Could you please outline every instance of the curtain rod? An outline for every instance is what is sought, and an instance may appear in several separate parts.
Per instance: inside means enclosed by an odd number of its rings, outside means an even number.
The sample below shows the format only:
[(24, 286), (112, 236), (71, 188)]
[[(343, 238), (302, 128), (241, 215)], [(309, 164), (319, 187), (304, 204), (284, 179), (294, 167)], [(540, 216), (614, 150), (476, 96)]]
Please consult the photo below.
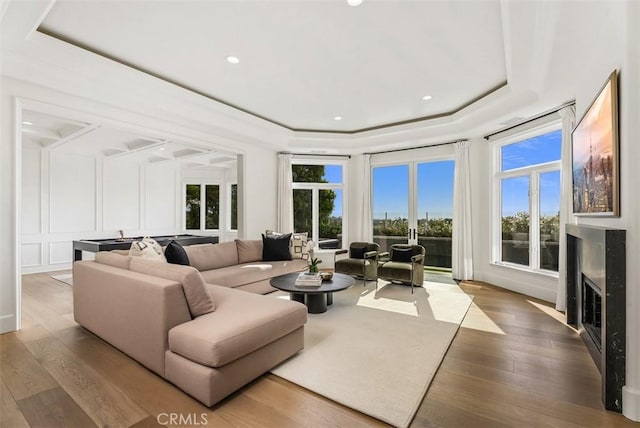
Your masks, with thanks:
[(328, 157), (336, 157), (351, 158), (351, 155), (328, 154), (310, 153), (302, 153), (282, 152), (278, 152), (278, 154), (290, 154), (294, 156), (307, 156)]
[(425, 148), (434, 147), (452, 144), (459, 142), (465, 141), (469, 141), (466, 139), (458, 139), (454, 141), (445, 142), (436, 144), (419, 146), (417, 147), (411, 147), (384, 151), (374, 152), (362, 153), (365, 154), (373, 155), (380, 154), (398, 152)]
[(488, 134), (483, 137), (485, 140), (489, 140), (491, 137), (516, 128), (523, 125), (556, 113), (562, 109), (571, 105), (575, 105), (575, 100), (572, 100), (550, 110), (537, 115), (517, 124), (513, 125), (507, 127), (492, 133)]

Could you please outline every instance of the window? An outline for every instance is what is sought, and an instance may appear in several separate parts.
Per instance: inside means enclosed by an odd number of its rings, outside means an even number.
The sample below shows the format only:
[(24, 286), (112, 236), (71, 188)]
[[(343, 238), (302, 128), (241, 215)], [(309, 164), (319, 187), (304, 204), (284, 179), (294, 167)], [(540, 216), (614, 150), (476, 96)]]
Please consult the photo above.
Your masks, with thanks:
[(307, 232), (309, 237), (314, 240), (320, 249), (338, 248), (342, 247), (344, 217), (343, 212), (343, 184), (344, 164), (322, 163), (312, 163), (308, 161), (299, 164), (294, 162), (292, 166), (293, 185), (294, 232)]
[(534, 134), (525, 139), (511, 140), (496, 146), (497, 166), (495, 180), (497, 222), (494, 249), (494, 262), (507, 265), (516, 265), (533, 270), (558, 271), (560, 200), (560, 164), (562, 139), (561, 131), (555, 126)]
[(218, 184), (186, 184), (185, 189), (185, 230), (212, 230), (219, 229), (220, 209), (220, 193)]
[(238, 205), (237, 184), (231, 184), (230, 187), (230, 230), (237, 230), (238, 228), (237, 224), (238, 220), (237, 209)]

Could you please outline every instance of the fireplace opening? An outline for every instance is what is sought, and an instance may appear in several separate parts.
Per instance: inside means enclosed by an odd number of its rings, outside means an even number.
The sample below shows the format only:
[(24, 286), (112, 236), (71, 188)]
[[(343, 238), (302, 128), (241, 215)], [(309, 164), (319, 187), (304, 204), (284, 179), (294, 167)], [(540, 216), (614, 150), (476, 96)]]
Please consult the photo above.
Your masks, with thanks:
[(601, 307), (602, 297), (600, 289), (586, 276), (583, 273), (582, 284), (582, 324), (591, 339), (598, 350), (601, 351), (601, 332), (602, 318)]

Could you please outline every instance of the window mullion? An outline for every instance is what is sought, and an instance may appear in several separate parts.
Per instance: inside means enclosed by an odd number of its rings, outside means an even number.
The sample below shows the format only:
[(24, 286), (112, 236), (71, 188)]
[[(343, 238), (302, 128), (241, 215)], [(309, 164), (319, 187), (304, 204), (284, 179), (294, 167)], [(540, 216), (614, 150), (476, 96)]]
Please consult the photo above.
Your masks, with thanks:
[(319, 234), (319, 190), (315, 185), (312, 190), (312, 234), (316, 243), (319, 243), (320, 239)]
[(530, 267), (534, 269), (539, 269), (540, 263), (539, 264), (540, 252), (540, 225), (539, 192), (539, 185), (540, 175), (538, 171), (534, 170), (530, 175), (530, 225), (530, 251), (531, 255), (530, 262)]
[(200, 230), (202, 231), (206, 230), (206, 196), (205, 185), (201, 183), (200, 188)]

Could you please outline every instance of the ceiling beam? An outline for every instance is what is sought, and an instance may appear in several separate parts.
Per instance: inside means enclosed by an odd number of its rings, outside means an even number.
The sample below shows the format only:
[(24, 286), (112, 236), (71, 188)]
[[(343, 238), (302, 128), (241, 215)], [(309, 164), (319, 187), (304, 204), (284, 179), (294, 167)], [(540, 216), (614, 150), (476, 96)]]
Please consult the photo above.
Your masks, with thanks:
[(70, 142), (82, 136), (92, 132), (102, 127), (101, 125), (91, 124), (80, 129), (52, 143), (43, 145), (46, 150), (52, 150), (57, 149)]

